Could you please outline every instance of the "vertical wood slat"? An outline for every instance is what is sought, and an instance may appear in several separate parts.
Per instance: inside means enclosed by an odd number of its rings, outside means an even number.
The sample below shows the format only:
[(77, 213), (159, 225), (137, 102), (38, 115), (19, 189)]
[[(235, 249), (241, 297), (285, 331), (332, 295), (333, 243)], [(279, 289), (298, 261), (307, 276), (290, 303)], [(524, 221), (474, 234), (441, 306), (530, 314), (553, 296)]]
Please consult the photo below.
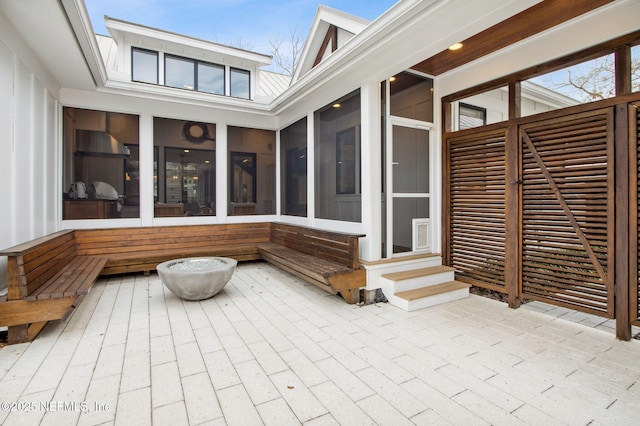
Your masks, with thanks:
[(520, 244), (521, 226), (520, 204), (521, 192), (521, 177), (519, 164), (520, 152), (518, 141), (518, 126), (510, 125), (508, 129), (505, 154), (505, 183), (506, 187), (505, 202), (505, 214), (506, 218), (505, 229), (505, 281), (509, 307), (516, 308), (520, 306), (521, 282)]
[(640, 236), (640, 102), (631, 105), (629, 109), (629, 127), (631, 130), (629, 133), (629, 168), (630, 195), (629, 202), (630, 206), (629, 211), (629, 233), (628, 237), (629, 251), (629, 260), (628, 264), (629, 272), (629, 318), (631, 323), (640, 327), (640, 260), (639, 256)]
[(631, 337), (630, 314), (629, 310), (630, 302), (630, 288), (628, 284), (630, 280), (630, 273), (628, 256), (631, 251), (629, 243), (629, 231), (630, 223), (629, 219), (630, 197), (630, 169), (624, 166), (628, 161), (630, 153), (629, 138), (629, 104), (616, 105), (615, 124), (615, 164), (620, 166), (614, 168), (616, 185), (614, 189), (615, 195), (615, 251), (617, 255), (614, 266), (615, 273), (614, 282), (615, 293), (616, 331), (617, 338), (628, 341)]

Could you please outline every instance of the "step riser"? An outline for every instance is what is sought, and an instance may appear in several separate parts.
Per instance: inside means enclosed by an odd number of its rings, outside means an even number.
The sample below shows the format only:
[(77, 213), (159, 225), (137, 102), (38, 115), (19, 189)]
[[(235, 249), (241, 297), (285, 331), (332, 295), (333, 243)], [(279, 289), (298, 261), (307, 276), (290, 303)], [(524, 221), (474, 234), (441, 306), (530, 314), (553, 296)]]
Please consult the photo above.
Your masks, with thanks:
[(412, 290), (451, 281), (455, 280), (455, 275), (453, 271), (440, 273), (397, 281), (393, 281), (382, 277), (382, 282), (384, 283), (386, 288), (391, 287), (395, 293)]
[(468, 288), (459, 289), (435, 295), (413, 300), (407, 300), (396, 296), (392, 294), (385, 295), (391, 305), (409, 312), (457, 300), (465, 298), (469, 296)]
[(405, 301), (407, 306), (406, 310), (410, 312), (416, 310), (437, 305), (468, 297), (469, 296), (469, 292), (468, 288), (460, 289), (423, 298), (409, 301)]

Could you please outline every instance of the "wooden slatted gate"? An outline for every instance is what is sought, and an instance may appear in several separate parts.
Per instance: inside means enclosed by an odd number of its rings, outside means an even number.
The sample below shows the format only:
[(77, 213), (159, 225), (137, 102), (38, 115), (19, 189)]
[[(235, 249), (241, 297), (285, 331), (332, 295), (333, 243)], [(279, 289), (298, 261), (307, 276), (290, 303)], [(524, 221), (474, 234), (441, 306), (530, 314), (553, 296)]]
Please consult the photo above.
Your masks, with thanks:
[(613, 109), (607, 109), (534, 123), (520, 127), (521, 152), (521, 293), (524, 298), (540, 300), (612, 318), (614, 314), (614, 287), (609, 265), (613, 265), (615, 231), (613, 150), (614, 120)]
[[(628, 314), (618, 316), (618, 337), (627, 338), (623, 328), (631, 324), (640, 325), (640, 261), (637, 256), (640, 243), (640, 104), (609, 104), (595, 111), (580, 107), (545, 115), (542, 120), (531, 117), (489, 126), (447, 134), (444, 139), (443, 198), (443, 259), (445, 264), (456, 268), (456, 279), (508, 294), (511, 307), (517, 307), (521, 299), (534, 299), (610, 318), (628, 307)], [(628, 223), (620, 228), (620, 212), (628, 212), (622, 207), (616, 213), (616, 195), (629, 200)], [(625, 286), (628, 275), (629, 290), (616, 293), (616, 286)], [(629, 154), (618, 152), (621, 141), (629, 148)], [(629, 111), (627, 121), (619, 121), (620, 111)], [(622, 265), (624, 274), (614, 272)], [(623, 304), (615, 307), (616, 296)]]

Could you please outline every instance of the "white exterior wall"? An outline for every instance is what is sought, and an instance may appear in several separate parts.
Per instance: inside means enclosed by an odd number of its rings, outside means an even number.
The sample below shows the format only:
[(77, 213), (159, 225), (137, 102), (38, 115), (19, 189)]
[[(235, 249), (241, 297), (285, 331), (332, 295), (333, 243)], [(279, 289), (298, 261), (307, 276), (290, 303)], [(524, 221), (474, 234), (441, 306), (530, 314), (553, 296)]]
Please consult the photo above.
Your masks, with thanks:
[[(59, 216), (55, 194), (59, 193), (59, 150), (56, 142), (59, 131), (59, 108), (57, 88), (52, 78), (17, 34), (13, 26), (4, 15), (0, 13), (0, 107), (0, 177), (0, 197), (3, 201), (0, 211), (0, 247), (4, 249), (58, 230)], [(0, 293), (6, 289), (6, 256), (0, 259)]]

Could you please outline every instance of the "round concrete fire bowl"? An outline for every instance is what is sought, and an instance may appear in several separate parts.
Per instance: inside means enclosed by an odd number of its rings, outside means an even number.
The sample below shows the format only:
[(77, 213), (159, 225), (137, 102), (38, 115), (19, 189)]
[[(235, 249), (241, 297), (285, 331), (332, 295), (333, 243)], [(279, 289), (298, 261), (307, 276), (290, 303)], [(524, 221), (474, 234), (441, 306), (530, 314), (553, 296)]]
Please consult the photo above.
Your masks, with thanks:
[(169, 290), (177, 296), (186, 300), (203, 300), (212, 297), (224, 288), (233, 275), (238, 262), (234, 259), (222, 257), (198, 257), (196, 258), (185, 258), (172, 260), (159, 264), (156, 268), (160, 277)]

